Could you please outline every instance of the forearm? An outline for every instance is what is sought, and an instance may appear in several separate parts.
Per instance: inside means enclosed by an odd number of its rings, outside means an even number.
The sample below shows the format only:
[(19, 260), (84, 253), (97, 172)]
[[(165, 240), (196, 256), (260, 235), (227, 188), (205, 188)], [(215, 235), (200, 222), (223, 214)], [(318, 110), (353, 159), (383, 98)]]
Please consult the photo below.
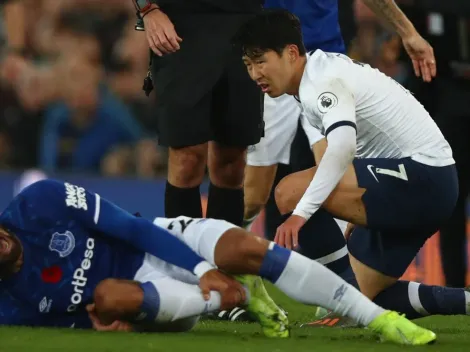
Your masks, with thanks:
[(331, 132), (330, 135), (335, 140), (328, 144), (328, 145), (315, 174), (309, 186), (294, 210), (293, 214), (301, 216), (308, 219), (319, 209), (336, 187), (346, 172), (354, 157), (355, 151), (355, 130), (350, 127), (343, 127)]
[(401, 10), (397, 5), (394, 0), (363, 0), (364, 3), (381, 19), (385, 21), (387, 25), (403, 38), (411, 35), (415, 33), (416, 31), (412, 23)]

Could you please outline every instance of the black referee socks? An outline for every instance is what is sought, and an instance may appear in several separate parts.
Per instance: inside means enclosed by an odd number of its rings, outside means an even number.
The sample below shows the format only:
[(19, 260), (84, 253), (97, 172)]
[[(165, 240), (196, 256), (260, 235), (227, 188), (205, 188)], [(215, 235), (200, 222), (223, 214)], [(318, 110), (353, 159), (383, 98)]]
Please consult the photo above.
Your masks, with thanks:
[(210, 183), (209, 190), (207, 212), (206, 217), (225, 220), (238, 226), (242, 226), (244, 213), (244, 194), (243, 189), (235, 189), (221, 188)]
[(165, 217), (170, 218), (174, 218), (180, 216), (186, 216), (194, 218), (202, 218), (202, 211), (200, 191), (198, 186), (191, 188), (181, 188), (171, 185), (167, 180), (166, 184), (165, 195)]

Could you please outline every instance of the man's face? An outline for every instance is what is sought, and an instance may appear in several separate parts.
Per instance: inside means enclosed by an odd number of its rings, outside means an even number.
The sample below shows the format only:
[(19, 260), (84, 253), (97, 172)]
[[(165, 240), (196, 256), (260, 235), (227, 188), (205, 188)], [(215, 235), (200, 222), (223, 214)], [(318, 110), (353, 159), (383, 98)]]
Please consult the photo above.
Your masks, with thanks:
[(18, 238), (14, 235), (9, 233), (3, 229), (0, 229), (0, 279), (5, 279), (17, 272), (21, 264), (22, 250), (22, 246)]
[(292, 61), (292, 57), (289, 52), (289, 48), (285, 48), (281, 55), (280, 55), (274, 51), (268, 51), (255, 57), (244, 56), (243, 60), (246, 66), (251, 79), (255, 81), (260, 87), (264, 93), (266, 93), (273, 98), (283, 95), (289, 91), (294, 73), (294, 67)]

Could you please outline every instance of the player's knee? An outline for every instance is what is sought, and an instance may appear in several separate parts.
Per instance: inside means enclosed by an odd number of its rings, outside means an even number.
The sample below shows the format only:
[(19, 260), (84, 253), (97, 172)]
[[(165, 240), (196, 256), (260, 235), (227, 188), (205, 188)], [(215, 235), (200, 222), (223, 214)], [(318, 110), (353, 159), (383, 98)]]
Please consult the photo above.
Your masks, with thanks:
[(193, 146), (175, 149), (176, 148), (170, 148), (169, 154), (168, 179), (171, 184), (178, 187), (195, 187), (202, 183), (204, 176), (207, 158), (207, 145), (198, 145), (197, 146)]
[(220, 187), (234, 188), (238, 188), (242, 186), (246, 161), (246, 153), (244, 147), (225, 147), (213, 142), (209, 152), (209, 172), (212, 183)]
[(230, 230), (220, 238), (215, 251), (215, 262), (219, 268), (228, 272), (236, 274), (257, 274), (263, 261), (266, 252), (269, 245), (268, 241), (254, 235), (240, 228), (234, 228)]
[(284, 177), (275, 188), (275, 201), (280, 213), (285, 214), (290, 212), (294, 209), (296, 204), (296, 200), (294, 196), (295, 195), (289, 188), (289, 181)]

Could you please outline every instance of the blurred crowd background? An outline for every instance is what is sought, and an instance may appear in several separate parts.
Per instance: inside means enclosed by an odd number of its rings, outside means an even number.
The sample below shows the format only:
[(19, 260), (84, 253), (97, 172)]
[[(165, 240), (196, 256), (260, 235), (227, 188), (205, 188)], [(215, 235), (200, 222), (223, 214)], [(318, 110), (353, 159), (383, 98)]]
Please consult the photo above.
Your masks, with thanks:
[[(128, 210), (141, 210), (150, 217), (162, 212), (162, 205), (154, 201), (164, 187), (153, 180), (165, 178), (167, 151), (159, 146), (154, 109), (155, 97), (147, 97), (141, 88), (148, 69), (149, 51), (145, 34), (135, 30), (135, 10), (131, 0), (0, 0), (0, 172), (0, 178), (12, 170), (40, 169), (48, 175), (66, 172), (69, 180), (80, 175), (104, 176), (97, 185), (88, 179), (76, 179), (83, 186), (97, 187), (107, 196)], [(470, 159), (470, 0), (396, 0), (419, 31), (434, 47), (438, 64), (438, 78), (428, 85), (415, 78), (399, 37), (388, 31), (359, 0), (338, 0), (340, 8), (339, 19), (350, 56), (378, 68), (411, 90), (432, 115), (451, 144), (459, 170), (461, 192), (460, 207), (446, 229), (448, 242), (441, 241), (447, 284), (461, 286), (466, 271), (465, 244), (465, 201), (468, 195)], [(426, 282), (440, 284), (443, 280), (440, 268), (430, 269), (439, 253), (439, 243), (427, 244), (429, 259), (422, 272), (433, 273)], [(18, 175), (0, 182), (2, 198), (11, 191), (4, 184), (16, 184)], [(139, 180), (131, 184), (110, 184), (110, 177)], [(415, 273), (413, 279), (421, 280)]]
[(111, 176), (133, 175), (145, 178), (153, 178), (164, 166), (164, 151), (158, 149), (155, 118), (152, 114), (153, 99), (146, 97), (141, 88), (148, 66), (148, 47), (145, 34), (134, 30), (135, 10), (130, 0), (22, 0), (8, 2), (4, 7), (1, 26), (2, 37), (10, 42), (17, 52), (4, 53), (0, 68), (1, 79), (0, 124), (0, 169), (12, 169), (38, 167), (48, 172), (67, 171), (100, 174)]

